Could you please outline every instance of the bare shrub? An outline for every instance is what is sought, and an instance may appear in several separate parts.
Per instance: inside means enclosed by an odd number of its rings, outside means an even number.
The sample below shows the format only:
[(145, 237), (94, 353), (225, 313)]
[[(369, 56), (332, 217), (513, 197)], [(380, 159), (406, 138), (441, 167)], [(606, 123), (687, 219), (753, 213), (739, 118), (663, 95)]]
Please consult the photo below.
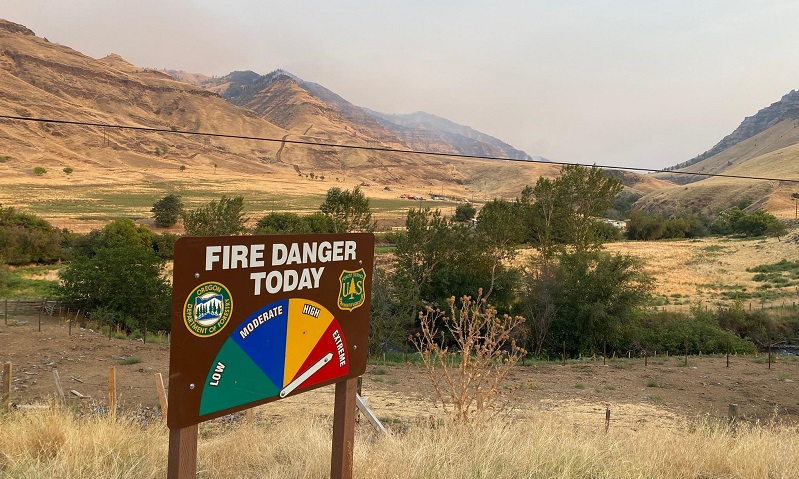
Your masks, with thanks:
[(436, 395), (447, 413), (459, 421), (468, 422), (473, 414), (482, 414), (490, 408), (500, 410), (497, 404), (501, 383), (511, 369), (527, 352), (513, 340), (513, 333), (522, 327), (525, 320), (519, 316), (498, 316), (496, 310), (485, 302), (481, 289), (476, 299), (466, 296), (460, 298), (460, 306), (456, 307), (456, 300), (452, 296), (448, 301), (448, 313), (428, 308), (426, 312), (420, 312), (420, 332), (410, 338), (422, 357)]

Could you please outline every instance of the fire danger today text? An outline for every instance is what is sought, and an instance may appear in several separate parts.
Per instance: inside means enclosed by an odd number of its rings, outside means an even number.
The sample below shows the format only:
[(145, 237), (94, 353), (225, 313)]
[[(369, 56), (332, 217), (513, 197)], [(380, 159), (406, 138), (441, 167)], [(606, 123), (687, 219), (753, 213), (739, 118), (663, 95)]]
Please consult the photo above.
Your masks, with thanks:
[[(279, 243), (271, 245), (271, 251), (267, 252), (267, 244), (233, 245), (213, 245), (205, 247), (205, 271), (211, 271), (217, 269), (227, 270), (234, 269), (260, 269), (250, 273), (250, 278), (253, 282), (253, 295), (261, 295), (264, 290), (269, 294), (319, 288), (321, 278), (326, 266), (300, 267), (306, 265), (357, 260), (357, 245), (355, 241), (342, 240), (283, 244)], [(295, 269), (273, 270), (272, 267), (296, 265)]]

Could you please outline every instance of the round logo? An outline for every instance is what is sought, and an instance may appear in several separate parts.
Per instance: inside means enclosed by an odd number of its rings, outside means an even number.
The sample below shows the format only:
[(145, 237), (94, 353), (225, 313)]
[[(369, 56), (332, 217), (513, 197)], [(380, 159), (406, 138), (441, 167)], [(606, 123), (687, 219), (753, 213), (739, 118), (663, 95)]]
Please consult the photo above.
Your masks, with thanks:
[(206, 282), (196, 287), (185, 301), (183, 312), (184, 322), (191, 333), (200, 337), (210, 337), (221, 331), (230, 319), (232, 312), (232, 299), (229, 290), (219, 282)]

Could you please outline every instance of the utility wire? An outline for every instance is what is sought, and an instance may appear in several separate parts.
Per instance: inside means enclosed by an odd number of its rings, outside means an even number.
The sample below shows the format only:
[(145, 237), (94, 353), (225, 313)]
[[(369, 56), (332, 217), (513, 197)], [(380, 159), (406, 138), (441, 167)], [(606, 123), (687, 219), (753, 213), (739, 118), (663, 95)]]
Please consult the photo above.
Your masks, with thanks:
[(740, 179), (799, 183), (799, 179), (794, 179), (725, 174), (717, 173), (705, 173), (674, 170), (669, 171), (656, 169), (635, 167), (626, 167), (610, 165), (587, 164), (541, 160), (529, 160), (501, 157), (435, 152), (372, 146), (353, 145), (303, 140), (291, 140), (280, 138), (273, 138), (205, 132), (196, 132), (182, 130), (120, 125), (81, 121), (75, 121), (44, 118), (34, 118), (0, 114), (0, 119), (34, 122), (110, 128), (156, 133), (161, 133), (248, 140), (271, 142), (300, 145), (385, 152), (443, 157), (533, 163), (568, 166), (596, 167), (601, 169), (618, 170), (652, 173), (662, 173)]

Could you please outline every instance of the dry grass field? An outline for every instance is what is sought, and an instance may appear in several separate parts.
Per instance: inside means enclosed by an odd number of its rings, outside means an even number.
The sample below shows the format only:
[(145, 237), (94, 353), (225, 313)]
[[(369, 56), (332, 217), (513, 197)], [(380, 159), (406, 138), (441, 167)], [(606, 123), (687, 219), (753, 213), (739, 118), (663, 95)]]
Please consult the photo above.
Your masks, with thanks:
[[(357, 429), (354, 453), (354, 478), (529, 478), (533, 479), (610, 478), (684, 479), (695, 478), (794, 478), (799, 476), (799, 441), (795, 428), (768, 426), (730, 428), (713, 422), (697, 422), (689, 430), (671, 431), (648, 425), (635, 431), (612, 429), (606, 434), (599, 430), (575, 428), (560, 419), (542, 414), (523, 422), (484, 421), (468, 425), (421, 421), (380, 438), (363, 424)], [(57, 410), (0, 416), (0, 475), (7, 477), (161, 478), (166, 476), (167, 430), (160, 424), (141, 425), (124, 419), (112, 420), (100, 417), (81, 418)], [(252, 423), (201, 426), (198, 456), (199, 478), (329, 478), (331, 418), (308, 415), (280, 421), (259, 417)]]
[[(363, 391), (376, 415), (388, 426), (389, 436), (379, 438), (363, 420), (358, 426), (355, 454), (355, 478), (460, 478), (465, 477), (530, 478), (695, 478), (700, 477), (791, 478), (799, 474), (799, 401), (799, 362), (782, 356), (769, 368), (764, 357), (732, 357), (729, 369), (723, 357), (697, 357), (667, 356), (662, 352), (645, 363), (642, 359), (589, 359), (567, 363), (539, 362), (516, 367), (509, 375), (502, 401), (507, 407), (500, 416), (467, 426), (449, 423), (440, 407), (433, 402), (434, 394), (423, 367), (411, 364), (371, 364), (364, 378)], [(107, 337), (87, 329), (74, 328), (71, 336), (65, 322), (45, 316), (39, 333), (37, 317), (14, 317), (10, 326), (0, 326), (0, 362), (13, 362), (12, 402), (19, 405), (52, 404), (55, 391), (51, 370), (58, 369), (65, 390), (80, 391), (85, 400), (69, 394), (67, 409), (22, 409), (0, 414), (0, 477), (165, 477), (167, 434), (159, 416), (153, 377), (157, 371), (168, 377), (168, 345)], [(327, 387), (258, 407), (251, 423), (240, 414), (201, 424), (199, 447), (199, 478), (266, 477), (325, 478), (329, 467), (333, 390)], [(107, 370), (114, 366), (121, 411), (116, 421), (106, 417)], [(738, 404), (739, 417), (734, 428), (727, 427), (727, 410), (730, 403)], [(610, 428), (605, 434), (605, 408), (611, 409)]]
[[(539, 362), (517, 367), (507, 379), (506, 416), (467, 426), (447, 423), (422, 367), (410, 364), (370, 364), (364, 380), (364, 396), (389, 429), (388, 437), (377, 437), (364, 420), (359, 426), (355, 452), (355, 477), (459, 478), (464, 477), (529, 478), (687, 478), (710, 477), (749, 478), (790, 478), (799, 475), (797, 428), (799, 421), (799, 362), (785, 355), (769, 367), (764, 357), (732, 357), (729, 369), (723, 357), (681, 357), (660, 353), (645, 364), (641, 358), (589, 359), (562, 364)], [(51, 370), (58, 369), (66, 390), (75, 389), (88, 399), (69, 398), (68, 411), (18, 410), (0, 416), (0, 477), (164, 477), (166, 464), (167, 434), (158, 416), (153, 374), (159, 372), (168, 378), (168, 346), (114, 338), (76, 327), (70, 337), (67, 324), (56, 317), (44, 317), (41, 334), (35, 317), (13, 317), (11, 326), (0, 325), (0, 361), (14, 363), (12, 399), (18, 405), (50, 404), (55, 393)], [(326, 477), (328, 471), (333, 390), (329, 387), (257, 408), (254, 423), (238, 415), (201, 425), (199, 477)], [(747, 268), (795, 258), (796, 231), (781, 239), (710, 239), (658, 242), (623, 242), (606, 245), (607, 250), (640, 255), (657, 280), (656, 291), (663, 308), (686, 308), (699, 303), (712, 307), (728, 301), (724, 292), (761, 293)], [(104, 416), (108, 367), (115, 366), (122, 412), (116, 421)], [(764, 302), (752, 297), (753, 307), (790, 305), (799, 300), (791, 288), (778, 288), (783, 296)], [(737, 403), (740, 417), (735, 428), (727, 427), (727, 408)], [(613, 413), (608, 434), (603, 433), (606, 408)]]

